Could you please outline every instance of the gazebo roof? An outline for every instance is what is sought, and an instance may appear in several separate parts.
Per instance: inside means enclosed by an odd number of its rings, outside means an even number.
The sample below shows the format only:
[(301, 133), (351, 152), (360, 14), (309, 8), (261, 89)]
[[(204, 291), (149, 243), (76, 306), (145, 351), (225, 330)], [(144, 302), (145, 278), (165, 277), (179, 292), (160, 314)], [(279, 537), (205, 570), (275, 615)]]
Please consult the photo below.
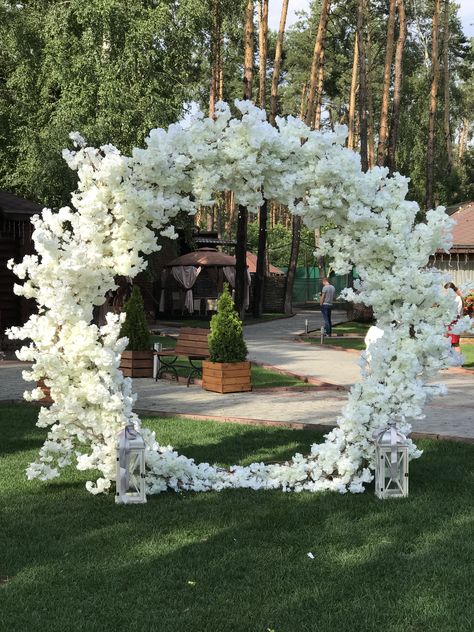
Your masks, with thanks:
[[(165, 267), (186, 266), (219, 267), (222, 266), (235, 266), (236, 262), (235, 257), (218, 251), (211, 248), (202, 248), (195, 251), (188, 253), (177, 258), (168, 263)], [(247, 252), (247, 264), (248, 272), (252, 274), (256, 272), (257, 256), (251, 252)], [(270, 264), (269, 269), (270, 274), (281, 275), (285, 274), (282, 270)]]
[(198, 250), (188, 253), (177, 258), (168, 263), (165, 267), (186, 266), (197, 266), (210, 267), (231, 266), (235, 266), (235, 257), (228, 255), (210, 248), (203, 248)]

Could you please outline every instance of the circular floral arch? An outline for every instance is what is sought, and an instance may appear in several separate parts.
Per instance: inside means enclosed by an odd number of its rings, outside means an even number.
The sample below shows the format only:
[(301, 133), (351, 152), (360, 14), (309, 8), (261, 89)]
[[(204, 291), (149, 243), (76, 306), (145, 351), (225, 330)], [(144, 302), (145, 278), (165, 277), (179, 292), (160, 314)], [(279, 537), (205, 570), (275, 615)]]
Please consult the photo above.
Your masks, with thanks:
[[(427, 212), (425, 223), (415, 223), (418, 205), (405, 199), (408, 180), (398, 174), (391, 178), (384, 167), (361, 172), (359, 155), (343, 146), (347, 130), (343, 126), (332, 132), (311, 131), (301, 120), (291, 117), (278, 119), (276, 128), (266, 122), (265, 112), (247, 102), (235, 102), (240, 115), (234, 119), (227, 104), (218, 104), (215, 120), (198, 115), (186, 126), (176, 124), (149, 132), (145, 149), (134, 149), (131, 156), (124, 156), (113, 146), (89, 148), (78, 134), (71, 134), (77, 151), (63, 153), (71, 168), (78, 171), (78, 189), (71, 197), (71, 205), (54, 213), (48, 209), (33, 218), (36, 254), (10, 266), (24, 283), (14, 291), (38, 302), (38, 312), (21, 328), (12, 328), (9, 336), (32, 341), (18, 352), (19, 359), (33, 362), (31, 370), (23, 372), (25, 380), (45, 379), (55, 403), (39, 410), (38, 426), (50, 428), (37, 460), (28, 467), (28, 477), (47, 480), (58, 476), (60, 469), (74, 461), (79, 469), (98, 469), (101, 477), (85, 486), (92, 493), (107, 491), (115, 477), (115, 449), (117, 434), (127, 424), (141, 425), (132, 409), (135, 401), (130, 378), (124, 378), (118, 367), (127, 340), (119, 338), (120, 317), (108, 313), (105, 327), (92, 324), (93, 307), (103, 303), (106, 292), (114, 289), (114, 275), (134, 276), (146, 267), (144, 256), (159, 249), (158, 236), (174, 237), (172, 220), (180, 210), (193, 214), (199, 206), (212, 204), (215, 193), (233, 190), (236, 202), (256, 212), (265, 197), (286, 205), (311, 228), (330, 225), (321, 240), (320, 252), (329, 256), (335, 272), (345, 274), (355, 265), (362, 280), (356, 300), (372, 306), (384, 335), (371, 349), (371, 363), (361, 358), (362, 382), (353, 386), (334, 430), (328, 433), (324, 443), (312, 445), (309, 456), (297, 454), (286, 464), (235, 466), (225, 470), (193, 461), (157, 444), (153, 432), (141, 427), (146, 444), (147, 486), (150, 495), (169, 488), (202, 491), (232, 487), (275, 488), (316, 491), (325, 489), (358, 492), (372, 479), (374, 452), (373, 433), (393, 421), (404, 434), (410, 431), (409, 419), (421, 418), (427, 398), (442, 389), (424, 382), (450, 363), (449, 341), (444, 337), (443, 324), (452, 321), (453, 301), (442, 293), (443, 276), (425, 267), (431, 254), (440, 248), (450, 248), (450, 221), (442, 207)], [(40, 399), (43, 393), (37, 388), (24, 395), (28, 399)], [(410, 445), (411, 457), (421, 455), (414, 444)], [(346, 299), (354, 299), (353, 290), (347, 290)]]

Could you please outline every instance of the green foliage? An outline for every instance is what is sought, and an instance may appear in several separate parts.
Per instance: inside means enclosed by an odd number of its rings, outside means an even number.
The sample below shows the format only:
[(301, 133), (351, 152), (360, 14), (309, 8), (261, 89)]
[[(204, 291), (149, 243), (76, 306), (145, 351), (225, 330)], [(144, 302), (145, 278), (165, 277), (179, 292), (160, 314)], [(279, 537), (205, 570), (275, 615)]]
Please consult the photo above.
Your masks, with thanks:
[(205, 3), (194, 0), (171, 3), (167, 0), (146, 1), (142, 0), (72, 0), (68, 3), (49, 0), (35, 0), (29, 3), (0, 5), (0, 39), (2, 43), (0, 54), (0, 186), (53, 206), (69, 203), (70, 191), (75, 188), (75, 178), (62, 159), (61, 150), (68, 145), (68, 132), (78, 130), (92, 145), (115, 144), (122, 152), (129, 152), (132, 147), (142, 145), (149, 128), (171, 124), (181, 115), (183, 106), (196, 92), (196, 82), (201, 81), (201, 67), (206, 57), (211, 16)]
[[(283, 224), (277, 223), (274, 227), (268, 228), (267, 239), (269, 258), (270, 263), (278, 267), (284, 267), (288, 266), (291, 248), (291, 242), (292, 234), (291, 227), (287, 228)], [(314, 231), (302, 225), (301, 234), (300, 247), (298, 261), (298, 266), (312, 266), (316, 265), (316, 258), (314, 257), (315, 245)], [(248, 250), (257, 254), (259, 225), (258, 220), (248, 223)]]
[(129, 340), (126, 349), (130, 351), (143, 351), (148, 350), (152, 347), (151, 336), (148, 329), (142, 296), (139, 287), (135, 284), (131, 296), (124, 306), (124, 311), (126, 315), (126, 320), (121, 329), (120, 335), (122, 337), (126, 336)]
[[(396, 170), (410, 178), (409, 197), (423, 205), (425, 194), (425, 183), (429, 96), (431, 83), (431, 37), (433, 6), (432, 0), (417, 0), (417, 3), (405, 3), (408, 27), (403, 63), (403, 84), (396, 161)], [(448, 205), (471, 199), (472, 188), (469, 184), (470, 167), (468, 156), (460, 165), (456, 158), (456, 146), (462, 118), (472, 121), (474, 116), (474, 65), (473, 38), (469, 43), (463, 35), (458, 6), (451, 2), (449, 32), (449, 64), (450, 128), (455, 162), (449, 170), (443, 128), (444, 106), (444, 80), (442, 59), (437, 104), (434, 156), (435, 172), (434, 176), (435, 202)], [(347, 123), (357, 10), (354, 0), (345, 2), (333, 2), (325, 46), (322, 127), (331, 128), (337, 123)], [(308, 81), (315, 38), (319, 20), (321, 0), (310, 2), (309, 12), (300, 14), (300, 19), (287, 31), (280, 97), (280, 111), (284, 114), (298, 114), (301, 106), (302, 88)], [(375, 151), (377, 144), (382, 93), (382, 85), (389, 2), (370, 1), (367, 16), (367, 39), (366, 44), (368, 81), (372, 90)], [(440, 46), (444, 36), (442, 23), (440, 29)]]
[(225, 363), (226, 362), (241, 362), (245, 360), (247, 356), (247, 348), (243, 336), (243, 325), (236, 311), (232, 298), (229, 293), (227, 284), (225, 284), (224, 290), (219, 299), (217, 305), (217, 313), (212, 317), (210, 325), (210, 334), (208, 338), (209, 342), (210, 360), (213, 362)]
[(464, 155), (459, 166), (459, 198), (457, 201), (461, 202), (470, 200), (474, 200), (474, 148), (470, 147)]

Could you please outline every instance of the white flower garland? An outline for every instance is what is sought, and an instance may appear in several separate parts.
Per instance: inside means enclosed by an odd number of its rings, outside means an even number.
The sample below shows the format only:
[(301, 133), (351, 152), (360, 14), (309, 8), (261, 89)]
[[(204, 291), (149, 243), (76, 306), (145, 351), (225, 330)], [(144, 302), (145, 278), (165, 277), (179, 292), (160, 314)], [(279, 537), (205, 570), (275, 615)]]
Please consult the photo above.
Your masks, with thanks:
[[(292, 117), (278, 120), (277, 129), (267, 123), (265, 113), (248, 102), (235, 102), (242, 116), (232, 119), (228, 105), (219, 102), (215, 121), (199, 114), (185, 130), (180, 124), (151, 131), (144, 149), (134, 149), (130, 157), (123, 156), (115, 147), (90, 148), (78, 134), (71, 134), (77, 151), (63, 153), (70, 167), (78, 171), (79, 183), (70, 205), (53, 214), (48, 208), (33, 218), (36, 255), (25, 257), (22, 263), (9, 265), (24, 283), (15, 287), (16, 293), (37, 300), (38, 310), (22, 328), (11, 328), (10, 337), (32, 341), (18, 352), (19, 359), (34, 363), (23, 375), (29, 381), (45, 380), (55, 403), (39, 412), (38, 426), (50, 428), (38, 460), (27, 468), (28, 477), (46, 480), (59, 476), (59, 469), (75, 460), (78, 469), (99, 469), (101, 477), (86, 486), (91, 493), (107, 492), (115, 476), (115, 449), (117, 434), (127, 423), (141, 424), (132, 409), (135, 400), (130, 379), (124, 378), (118, 367), (127, 339), (119, 339), (120, 318), (108, 313), (106, 326), (91, 325), (93, 306), (102, 304), (107, 291), (114, 289), (114, 275), (134, 276), (145, 268), (144, 256), (160, 248), (157, 235), (175, 236), (171, 221), (180, 210), (193, 214), (200, 205), (211, 204), (216, 192), (234, 190), (236, 202), (256, 212), (265, 197), (288, 205), (311, 229), (328, 223), (334, 226), (321, 240), (321, 252), (331, 258), (334, 271), (346, 274), (355, 264), (363, 280), (356, 299), (370, 305), (385, 335), (371, 348), (370, 370), (362, 353), (362, 383), (353, 386), (336, 428), (327, 434), (325, 443), (312, 446), (309, 456), (296, 455), (285, 465), (256, 464), (224, 470), (194, 461), (156, 443), (154, 433), (142, 428), (147, 446), (147, 482), (150, 495), (168, 489), (201, 491), (240, 487), (258, 489), (363, 491), (363, 484), (371, 481), (374, 455), (373, 432), (394, 419), (402, 433), (410, 432), (409, 419), (421, 418), (428, 396), (442, 392), (441, 386), (426, 386), (425, 381), (450, 363), (450, 346), (443, 327), (454, 319), (454, 300), (442, 292), (443, 276), (425, 267), (430, 255), (439, 248), (449, 249), (451, 221), (441, 207), (428, 212), (425, 223), (414, 224), (418, 204), (406, 200), (407, 180), (398, 174), (389, 179), (387, 169), (377, 168), (363, 174), (357, 153), (343, 147), (346, 131), (343, 126), (332, 133), (311, 131), (303, 122)], [(41, 399), (40, 388), (24, 394), (26, 399)], [(411, 443), (411, 457), (421, 454)], [(346, 298), (354, 300), (354, 292), (346, 291)]]

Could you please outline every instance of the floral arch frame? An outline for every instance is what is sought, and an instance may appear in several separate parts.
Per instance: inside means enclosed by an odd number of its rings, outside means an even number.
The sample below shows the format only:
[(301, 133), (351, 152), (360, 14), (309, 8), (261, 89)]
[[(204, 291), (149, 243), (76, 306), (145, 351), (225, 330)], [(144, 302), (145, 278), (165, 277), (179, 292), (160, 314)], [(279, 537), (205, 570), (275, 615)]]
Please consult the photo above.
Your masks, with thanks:
[[(106, 326), (99, 327), (92, 323), (93, 306), (103, 304), (105, 293), (114, 288), (114, 274), (133, 276), (145, 268), (144, 256), (159, 249), (156, 233), (173, 238), (172, 218), (180, 211), (195, 213), (198, 206), (212, 204), (214, 193), (231, 189), (239, 203), (256, 212), (265, 197), (287, 205), (311, 228), (332, 224), (321, 239), (320, 252), (329, 256), (336, 273), (347, 273), (355, 264), (361, 276), (357, 300), (371, 306), (384, 335), (371, 349), (370, 368), (363, 353), (361, 360), (362, 382), (353, 386), (334, 430), (328, 433), (324, 443), (312, 445), (308, 456), (297, 454), (286, 464), (235, 466), (226, 470), (191, 460), (157, 443), (153, 432), (141, 427), (146, 444), (147, 490), (151, 495), (169, 489), (203, 491), (235, 487), (363, 492), (364, 484), (371, 481), (374, 462), (373, 434), (392, 421), (405, 434), (411, 429), (409, 420), (422, 417), (427, 398), (442, 392), (443, 386), (426, 384), (426, 380), (450, 364), (450, 348), (442, 325), (452, 320), (454, 301), (442, 293), (443, 276), (426, 266), (431, 253), (450, 247), (450, 221), (442, 207), (427, 212), (425, 223), (415, 223), (418, 205), (405, 199), (409, 181), (398, 174), (390, 178), (385, 167), (362, 173), (358, 154), (344, 147), (346, 127), (330, 132), (313, 131), (300, 120), (292, 117), (278, 119), (276, 128), (267, 123), (265, 112), (246, 101), (234, 104), (240, 114), (234, 119), (226, 103), (218, 103), (214, 120), (199, 114), (189, 122), (151, 131), (144, 149), (135, 149), (128, 158), (112, 146), (89, 148), (78, 134), (70, 134), (77, 150), (63, 152), (69, 166), (78, 172), (78, 187), (68, 206), (55, 213), (48, 209), (33, 218), (36, 253), (11, 267), (24, 284), (15, 286), (16, 293), (37, 300), (38, 310), (22, 328), (11, 328), (10, 337), (32, 341), (18, 352), (19, 359), (34, 362), (23, 378), (32, 381), (46, 379), (54, 404), (40, 409), (37, 426), (50, 428), (37, 460), (27, 468), (27, 477), (47, 480), (58, 476), (61, 468), (74, 462), (79, 470), (98, 469), (101, 476), (85, 485), (92, 494), (108, 491), (115, 477), (115, 447), (118, 433), (130, 422), (140, 429), (140, 422), (133, 410), (132, 382), (118, 370), (126, 339), (119, 339), (120, 317), (108, 313)], [(35, 387), (25, 399), (41, 399), (42, 391)], [(409, 442), (411, 458), (421, 455), (413, 443)], [(352, 301), (356, 294), (349, 289), (345, 297)]]

